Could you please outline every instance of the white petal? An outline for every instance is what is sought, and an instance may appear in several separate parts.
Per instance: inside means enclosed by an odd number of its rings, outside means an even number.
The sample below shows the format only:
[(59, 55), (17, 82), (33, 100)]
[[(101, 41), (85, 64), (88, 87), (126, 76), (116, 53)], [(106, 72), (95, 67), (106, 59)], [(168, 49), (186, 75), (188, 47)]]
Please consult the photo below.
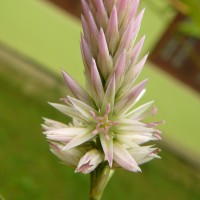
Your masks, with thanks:
[(43, 118), (44, 120), (44, 124), (41, 125), (42, 129), (42, 130), (47, 131), (53, 130), (56, 129), (64, 128), (68, 128), (69, 126), (63, 123), (60, 123), (60, 122), (49, 119)]
[(93, 111), (95, 114), (96, 112), (93, 108), (86, 104), (76, 99), (69, 96), (68, 97), (68, 98), (73, 105), (77, 110), (78, 111), (88, 120), (90, 121), (94, 121), (93, 117), (91, 116), (90, 111)]
[(133, 140), (132, 142), (132, 138), (130, 134), (128, 135), (122, 135), (118, 134), (117, 136), (117, 140), (121, 143), (125, 145), (124, 146), (135, 148), (138, 146)]
[(76, 167), (81, 157), (84, 155), (85, 151), (82, 149), (76, 148), (70, 149), (66, 151), (62, 151), (63, 147), (64, 146), (57, 143), (51, 142), (50, 141), (50, 146), (52, 153), (53, 153), (59, 158), (67, 165), (71, 166)]
[(53, 135), (58, 134), (56, 135), (61, 135), (66, 136), (64, 135), (68, 136), (72, 136), (72, 137), (77, 135), (82, 134), (82, 133), (87, 131), (87, 128), (83, 128), (71, 127), (67, 127), (69, 128), (64, 128), (51, 130), (49, 131), (45, 131), (44, 134), (49, 135)]
[(93, 138), (94, 136), (93, 132), (92, 134), (92, 129), (90, 128), (85, 129), (87, 130), (86, 132), (79, 135), (78, 135), (65, 146), (63, 150), (70, 149), (79, 145), (80, 145), (85, 142)]
[(148, 128), (143, 126), (138, 126), (137, 124), (137, 126), (133, 124), (134, 125), (129, 125), (129, 126), (127, 125), (123, 126), (119, 126), (118, 131), (119, 129), (119, 132), (123, 134), (124, 132), (135, 133), (141, 134), (153, 132), (156, 130), (152, 128)]
[(143, 133), (143, 135), (139, 134), (135, 134), (134, 136), (133, 134), (131, 135), (126, 136), (128, 135), (122, 135), (122, 136), (127, 138), (127, 139), (131, 140), (135, 143), (138, 144), (142, 144), (152, 140), (158, 140), (158, 138), (154, 136), (152, 135), (154, 134), (148, 134), (144, 135)]
[(151, 148), (151, 146), (142, 146), (144, 147), (138, 146), (140, 147), (136, 148), (129, 149), (130, 154), (132, 155), (137, 162), (138, 164), (142, 164), (151, 160), (154, 158), (160, 158), (160, 157), (156, 155), (157, 154), (152, 152), (159, 150), (156, 148)]
[(117, 121), (120, 121), (120, 125), (123, 126), (131, 126), (129, 125), (134, 126), (132, 125), (137, 126), (145, 126), (145, 124), (141, 122), (131, 119), (123, 118), (122, 118)]
[(114, 143), (114, 161), (122, 167), (130, 171), (135, 171), (133, 172), (141, 171), (141, 170), (136, 162), (128, 151), (121, 145), (115, 142)]
[(69, 142), (78, 135), (79, 135), (87, 130), (86, 128), (79, 128), (73, 127), (69, 127), (67, 128), (56, 129), (45, 131), (46, 132), (42, 132), (46, 135), (47, 139), (59, 142)]
[(108, 162), (110, 167), (112, 167), (113, 159), (113, 139), (111, 135), (108, 136), (110, 137), (108, 140), (102, 132), (100, 135), (101, 146), (102, 145), (105, 156), (105, 158)]
[(49, 135), (46, 137), (49, 141), (50, 140), (58, 142), (68, 142), (72, 140), (74, 138), (69, 136), (55, 135)]
[(68, 106), (56, 103), (48, 103), (59, 111), (68, 116), (74, 118), (72, 117), (79, 118), (80, 118), (80, 113), (78, 112), (74, 109)]
[(128, 117), (128, 118), (137, 120), (140, 116), (141, 115), (149, 108), (150, 108), (150, 106), (155, 102), (153, 101), (149, 102), (145, 104), (144, 104), (130, 112), (125, 116)]
[(50, 127), (57, 128), (67, 128), (68, 126), (68, 125), (54, 120), (46, 118), (43, 118), (44, 120), (45, 125), (49, 127), (50, 129)]

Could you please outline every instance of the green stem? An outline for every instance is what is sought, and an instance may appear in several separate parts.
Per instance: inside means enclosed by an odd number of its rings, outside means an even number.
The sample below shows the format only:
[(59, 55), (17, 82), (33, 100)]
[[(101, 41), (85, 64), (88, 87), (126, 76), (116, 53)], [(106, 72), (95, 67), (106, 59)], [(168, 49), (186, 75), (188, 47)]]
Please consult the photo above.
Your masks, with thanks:
[(98, 167), (92, 172), (91, 171), (90, 178), (90, 200), (100, 200), (104, 191), (105, 188), (112, 175), (114, 171), (110, 169), (110, 167), (106, 164), (107, 165), (103, 164)]

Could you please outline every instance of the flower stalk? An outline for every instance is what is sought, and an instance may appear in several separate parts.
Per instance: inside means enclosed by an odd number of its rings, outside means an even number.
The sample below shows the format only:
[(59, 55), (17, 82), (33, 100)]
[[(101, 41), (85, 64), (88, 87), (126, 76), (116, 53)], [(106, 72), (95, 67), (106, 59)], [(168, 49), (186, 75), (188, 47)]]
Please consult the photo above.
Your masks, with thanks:
[(109, 166), (105, 164), (101, 164), (103, 165), (99, 165), (95, 170), (91, 172), (90, 177), (90, 200), (100, 200), (103, 194), (105, 188), (108, 182), (112, 176), (114, 172), (114, 170), (111, 170)]

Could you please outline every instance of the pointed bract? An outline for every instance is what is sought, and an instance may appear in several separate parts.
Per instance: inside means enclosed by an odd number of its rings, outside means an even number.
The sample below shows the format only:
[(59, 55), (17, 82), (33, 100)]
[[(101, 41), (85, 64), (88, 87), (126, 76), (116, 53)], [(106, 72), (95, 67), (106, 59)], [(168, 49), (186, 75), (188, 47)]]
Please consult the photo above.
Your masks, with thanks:
[(108, 22), (108, 15), (104, 6), (104, 5), (103, 1), (97, 0), (93, 0), (94, 3), (97, 9), (97, 18), (99, 18), (100, 22), (99, 20), (100, 24), (99, 22), (99, 27), (101, 27), (105, 28)]
[(104, 112), (105, 112), (106, 107), (109, 103), (111, 107), (111, 114), (114, 108), (115, 101), (115, 97), (116, 86), (115, 81), (115, 75), (114, 73), (110, 81), (109, 82), (107, 87), (106, 90), (103, 101), (101, 110)]
[(102, 103), (102, 101), (104, 97), (104, 90), (101, 79), (100, 75), (97, 68), (96, 63), (94, 59), (92, 59), (91, 66), (91, 90), (93, 98), (98, 108), (100, 108), (100, 107)]
[(114, 143), (114, 161), (122, 167), (130, 171), (134, 171), (135, 172), (141, 171), (141, 170), (136, 162), (128, 151), (119, 144), (118, 143)]
[(81, 48), (82, 56), (85, 64), (85, 68), (88, 69), (86, 70), (90, 72), (90, 64), (92, 60), (92, 54), (90, 48), (88, 44), (83, 36), (81, 36)]
[(107, 137), (103, 134), (100, 134), (100, 139), (101, 143), (105, 156), (105, 158), (108, 162), (110, 167), (112, 167), (113, 159), (113, 139), (111, 134), (110, 138), (105, 138)]
[(95, 111), (93, 108), (86, 104), (81, 101), (78, 100), (69, 96), (68, 97), (68, 98), (74, 107), (75, 109), (76, 110), (82, 115), (86, 118), (85, 119), (90, 121), (91, 119), (92, 121), (92, 118), (90, 114), (90, 111), (96, 112)]
[(124, 50), (121, 54), (117, 60), (117, 61), (112, 72), (110, 76), (111, 78), (114, 74), (115, 75), (116, 85), (115, 83), (116, 93), (117, 91), (121, 85), (123, 81), (125, 73), (126, 61), (126, 50)]
[(103, 29), (101, 28), (99, 35), (99, 52), (98, 59), (99, 69), (101, 73), (105, 80), (106, 80), (110, 73), (111, 73), (113, 64), (112, 61), (111, 56), (110, 56), (106, 40)]
[(107, 26), (106, 33), (106, 37), (108, 42), (108, 46), (110, 51), (112, 55), (114, 55), (119, 39), (119, 33), (118, 22), (116, 6), (114, 6), (112, 10), (112, 12)]
[(141, 82), (133, 88), (125, 95), (122, 97), (116, 102), (115, 111), (118, 112), (124, 113), (131, 108), (132, 108), (135, 103), (137, 103), (138, 99), (142, 93), (143, 89), (144, 90), (147, 80), (147, 79)]
[(72, 139), (63, 149), (64, 150), (70, 149), (80, 145), (89, 140), (93, 138), (95, 136), (92, 134), (92, 130), (90, 126), (89, 128), (85, 128), (85, 130), (81, 133)]
[(63, 76), (66, 82), (68, 87), (73, 95), (80, 100), (92, 105), (93, 101), (91, 98), (83, 88), (68, 74), (63, 70), (62, 69)]

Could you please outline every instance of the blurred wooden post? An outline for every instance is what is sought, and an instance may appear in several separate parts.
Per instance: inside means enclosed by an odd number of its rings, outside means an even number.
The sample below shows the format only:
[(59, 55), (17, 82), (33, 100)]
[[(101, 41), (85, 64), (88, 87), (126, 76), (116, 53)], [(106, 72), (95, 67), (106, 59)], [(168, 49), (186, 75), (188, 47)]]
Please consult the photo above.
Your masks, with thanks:
[(188, 14), (189, 11), (188, 8), (182, 1), (178, 0), (168, 0), (169, 3), (173, 5), (176, 9), (177, 10), (182, 13), (184, 14)]
[(162, 69), (183, 82), (183, 83), (188, 85), (199, 92), (200, 92), (200, 39), (185, 35), (179, 31), (179, 26), (180, 22), (186, 21), (190, 20), (187, 17), (179, 13), (171, 23), (162, 37), (153, 50), (150, 56), (150, 61), (154, 63), (158, 67)]
[(80, 18), (81, 14), (81, 5), (80, 0), (45, 0), (48, 1), (54, 4), (64, 10), (68, 12), (78, 18)]

